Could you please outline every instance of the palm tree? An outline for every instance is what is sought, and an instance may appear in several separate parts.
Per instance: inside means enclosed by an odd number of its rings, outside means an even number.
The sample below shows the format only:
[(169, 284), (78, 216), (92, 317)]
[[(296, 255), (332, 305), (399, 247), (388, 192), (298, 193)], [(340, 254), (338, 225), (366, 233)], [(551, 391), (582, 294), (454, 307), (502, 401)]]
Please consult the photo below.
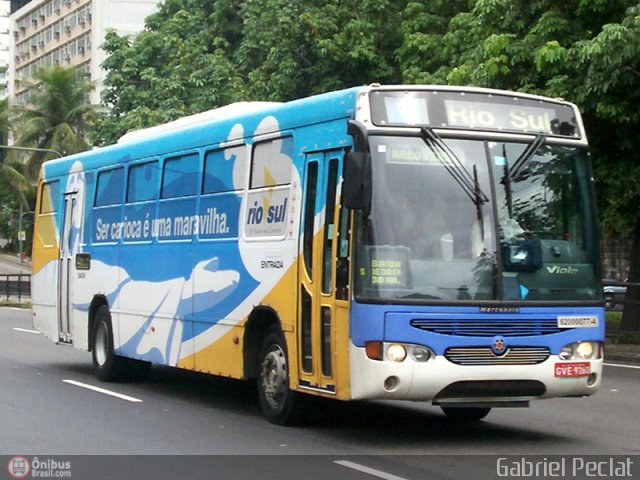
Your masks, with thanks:
[[(0, 148), (0, 182), (2, 190), (6, 190), (10, 192), (15, 199), (24, 207), (28, 207), (26, 194), (30, 192), (31, 187), (29, 183), (21, 172), (22, 165), (8, 160), (6, 150)], [(0, 145), (7, 145), (10, 130), (9, 109), (8, 97), (0, 101)]]
[[(63, 155), (67, 155), (87, 150), (91, 147), (87, 140), (88, 130), (96, 112), (96, 106), (88, 104), (87, 95), (93, 88), (93, 84), (89, 82), (74, 68), (66, 68), (56, 65), (50, 69), (38, 71), (34, 76), (34, 82), (29, 82), (26, 86), (29, 96), (29, 104), (23, 107), (16, 107), (16, 146), (32, 147), (55, 150)], [(33, 181), (37, 180), (41, 164), (46, 160), (55, 158), (51, 153), (35, 152), (30, 154), (26, 163), (26, 176)]]

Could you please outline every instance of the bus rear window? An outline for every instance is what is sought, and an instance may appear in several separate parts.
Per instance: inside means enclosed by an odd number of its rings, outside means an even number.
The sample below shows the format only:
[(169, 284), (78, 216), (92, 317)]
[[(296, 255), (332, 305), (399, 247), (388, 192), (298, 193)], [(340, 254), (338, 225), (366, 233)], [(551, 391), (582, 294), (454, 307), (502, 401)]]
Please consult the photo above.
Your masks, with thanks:
[(41, 195), (40, 208), (39, 212), (41, 215), (48, 214), (53, 214), (57, 212), (57, 207), (60, 190), (59, 182), (57, 181), (44, 184), (43, 183)]

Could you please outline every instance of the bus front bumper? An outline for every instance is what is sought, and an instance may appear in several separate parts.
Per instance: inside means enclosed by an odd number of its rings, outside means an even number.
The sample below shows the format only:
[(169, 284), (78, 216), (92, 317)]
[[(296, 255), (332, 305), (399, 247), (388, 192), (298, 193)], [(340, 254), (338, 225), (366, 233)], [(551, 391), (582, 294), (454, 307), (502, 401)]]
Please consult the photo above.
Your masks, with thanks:
[(351, 378), (351, 398), (355, 400), (372, 399), (389, 399), (423, 401), (431, 401), (435, 404), (447, 405), (460, 404), (489, 404), (496, 406), (525, 405), (529, 400), (559, 397), (578, 397), (592, 395), (600, 388), (603, 359), (580, 362), (589, 364), (589, 374), (579, 373), (583, 376), (555, 376), (567, 374), (556, 366), (577, 363), (560, 360), (557, 355), (552, 355), (543, 362), (535, 365), (460, 365), (453, 363), (440, 354), (423, 363), (408, 358), (399, 363), (386, 360), (373, 360), (367, 357), (364, 349), (350, 344)]

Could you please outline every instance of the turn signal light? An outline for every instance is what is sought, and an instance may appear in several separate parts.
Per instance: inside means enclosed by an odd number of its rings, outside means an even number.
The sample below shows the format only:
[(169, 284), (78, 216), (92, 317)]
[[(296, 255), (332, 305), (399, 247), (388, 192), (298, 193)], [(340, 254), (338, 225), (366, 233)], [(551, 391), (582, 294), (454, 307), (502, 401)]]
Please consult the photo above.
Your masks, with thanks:
[(367, 357), (371, 359), (381, 361), (383, 358), (383, 343), (378, 341), (371, 341), (365, 343), (365, 349)]

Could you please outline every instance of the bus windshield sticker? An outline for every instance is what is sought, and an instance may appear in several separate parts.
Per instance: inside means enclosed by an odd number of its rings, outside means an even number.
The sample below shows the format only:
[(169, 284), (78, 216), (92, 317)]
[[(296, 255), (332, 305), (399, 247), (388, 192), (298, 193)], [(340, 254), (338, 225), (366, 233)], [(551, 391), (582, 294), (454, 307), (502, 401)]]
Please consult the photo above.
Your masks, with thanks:
[(380, 246), (367, 248), (369, 253), (371, 285), (375, 287), (392, 288), (410, 288), (409, 263), (409, 249), (405, 247), (397, 247)]

